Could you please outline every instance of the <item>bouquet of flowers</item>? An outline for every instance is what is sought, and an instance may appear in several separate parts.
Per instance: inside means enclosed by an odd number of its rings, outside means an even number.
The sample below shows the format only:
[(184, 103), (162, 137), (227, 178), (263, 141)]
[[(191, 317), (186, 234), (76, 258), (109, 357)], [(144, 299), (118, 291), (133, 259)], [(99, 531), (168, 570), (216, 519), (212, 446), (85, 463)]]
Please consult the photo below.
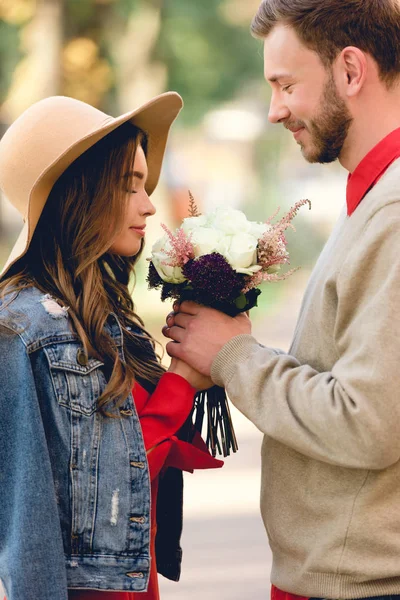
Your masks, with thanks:
[[(281, 266), (289, 264), (289, 255), (284, 233), (289, 226), (293, 229), (292, 220), (303, 205), (312, 205), (308, 199), (297, 202), (278, 222), (272, 223), (279, 211), (263, 223), (249, 221), (241, 211), (220, 206), (205, 216), (199, 213), (191, 193), (189, 215), (175, 232), (162, 225), (165, 235), (153, 245), (147, 281), (150, 289), (160, 288), (162, 301), (171, 298), (179, 301), (190, 300), (220, 310), (232, 317), (257, 305), (257, 299), (261, 292), (258, 286), (263, 282), (277, 282), (288, 278), (297, 268), (280, 273)], [(209, 390), (197, 393), (194, 408), (196, 412), (194, 423), (197, 430), (201, 432), (205, 412), (207, 412), (207, 444), (214, 457), (217, 451), (225, 456), (229, 455), (231, 448), (235, 453), (238, 448), (225, 391), (215, 386)]]

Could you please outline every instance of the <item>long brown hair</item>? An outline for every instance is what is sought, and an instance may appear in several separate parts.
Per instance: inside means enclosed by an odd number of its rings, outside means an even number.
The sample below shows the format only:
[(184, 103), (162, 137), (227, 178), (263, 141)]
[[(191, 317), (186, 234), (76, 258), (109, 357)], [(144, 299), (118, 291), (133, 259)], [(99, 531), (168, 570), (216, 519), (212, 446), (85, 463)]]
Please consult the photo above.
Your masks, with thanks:
[(400, 5), (397, 0), (263, 0), (252, 22), (251, 31), (256, 38), (266, 38), (276, 24), (281, 23), (292, 27), (306, 46), (317, 53), (326, 66), (330, 66), (341, 51), (347, 46), (355, 46), (372, 56), (378, 64), (381, 79), (390, 88), (400, 75)]
[[(103, 361), (108, 380), (107, 386), (98, 400), (98, 407), (106, 416), (116, 416), (115, 407), (119, 407), (129, 394), (136, 377), (155, 385), (164, 370), (154, 352), (154, 341), (144, 328), (144, 323), (136, 313), (128, 286), (134, 274), (134, 266), (141, 252), (133, 257), (122, 257), (108, 253), (113, 240), (122, 227), (129, 190), (132, 188), (133, 166), (136, 150), (139, 144), (147, 154), (147, 135), (130, 123), (126, 123), (109, 134), (78, 158), (61, 176), (53, 186), (27, 252), (0, 284), (0, 292), (3, 296), (9, 289), (17, 289), (34, 285), (69, 308), (69, 315), (88, 355), (96, 356)], [(103, 328), (110, 313), (114, 313), (122, 326), (124, 337), (124, 360), (120, 356), (117, 348)]]

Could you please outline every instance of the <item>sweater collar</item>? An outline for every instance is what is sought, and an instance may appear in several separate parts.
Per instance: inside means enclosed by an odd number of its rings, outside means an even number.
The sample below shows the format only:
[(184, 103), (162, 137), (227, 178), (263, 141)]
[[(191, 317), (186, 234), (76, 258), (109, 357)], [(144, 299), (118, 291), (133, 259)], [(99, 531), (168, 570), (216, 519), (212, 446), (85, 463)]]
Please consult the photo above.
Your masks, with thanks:
[(374, 147), (361, 161), (352, 174), (349, 174), (346, 193), (347, 205), (347, 213), (350, 217), (367, 193), (378, 181), (393, 162), (400, 157), (400, 127), (389, 134)]

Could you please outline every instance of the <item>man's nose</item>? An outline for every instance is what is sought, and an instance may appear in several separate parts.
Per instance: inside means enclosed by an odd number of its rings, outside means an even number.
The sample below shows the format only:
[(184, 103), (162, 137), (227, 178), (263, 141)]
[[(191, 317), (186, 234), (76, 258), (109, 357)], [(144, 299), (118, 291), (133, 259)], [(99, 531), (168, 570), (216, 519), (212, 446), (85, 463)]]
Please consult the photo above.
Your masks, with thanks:
[(282, 100), (281, 94), (273, 94), (271, 98), (270, 106), (269, 110), (268, 119), (271, 123), (276, 124), (288, 119), (290, 116), (290, 111)]

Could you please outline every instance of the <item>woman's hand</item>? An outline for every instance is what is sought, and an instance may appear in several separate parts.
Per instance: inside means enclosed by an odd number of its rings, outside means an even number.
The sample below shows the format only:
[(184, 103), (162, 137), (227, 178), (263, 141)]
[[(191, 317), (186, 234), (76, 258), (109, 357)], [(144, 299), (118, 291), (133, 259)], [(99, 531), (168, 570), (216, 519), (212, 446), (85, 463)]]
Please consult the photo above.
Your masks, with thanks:
[(172, 357), (170, 366), (167, 372), (171, 372), (181, 376), (188, 381), (190, 385), (199, 391), (204, 390), (211, 388), (214, 384), (210, 378), (200, 373), (181, 360)]

